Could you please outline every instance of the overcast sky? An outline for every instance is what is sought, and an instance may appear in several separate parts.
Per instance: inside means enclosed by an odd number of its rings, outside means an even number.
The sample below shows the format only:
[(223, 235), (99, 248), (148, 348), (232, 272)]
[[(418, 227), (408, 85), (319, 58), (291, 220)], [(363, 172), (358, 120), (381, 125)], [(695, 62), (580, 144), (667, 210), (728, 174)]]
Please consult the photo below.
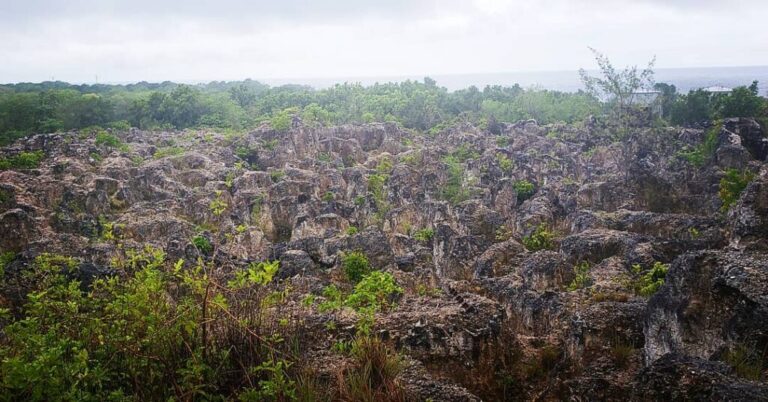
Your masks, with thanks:
[(77, 82), (114, 82), (175, 80), (189, 82), (242, 79), (356, 77), (560, 70), (594, 67), (588, 45), (607, 53), (616, 65), (644, 64), (656, 54), (658, 67), (682, 67), (768, 65), (768, 0), (432, 0), (313, 0), (222, 0), (212, 1), (190, 0), (0, 0), (0, 82), (39, 81), (53, 79)]

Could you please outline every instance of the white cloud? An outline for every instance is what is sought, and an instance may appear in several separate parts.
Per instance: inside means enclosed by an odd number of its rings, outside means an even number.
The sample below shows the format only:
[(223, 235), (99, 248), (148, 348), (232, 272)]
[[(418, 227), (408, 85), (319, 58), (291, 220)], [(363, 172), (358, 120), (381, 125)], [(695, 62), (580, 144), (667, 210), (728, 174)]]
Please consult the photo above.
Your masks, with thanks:
[(347, 0), (325, 2), (298, 0), (282, 2), (231, 0), (214, 3), (191, 0), (184, 2), (151, 2), (147, 0), (90, 2), (86, 1), (60, 2), (32, 0), (0, 4), (0, 82), (35, 81), (54, 78), (76, 82), (92, 82), (97, 74), (101, 81), (173, 80), (194, 81), (225, 79), (295, 77), (351, 77), (540, 70), (572, 70), (593, 64), (587, 46), (598, 48), (619, 64), (643, 64), (657, 54), (659, 67), (750, 65), (768, 65), (768, 48), (763, 27), (768, 5), (760, 1), (714, 2), (672, 1), (544, 0), (535, 2), (509, 0), (368, 2)]

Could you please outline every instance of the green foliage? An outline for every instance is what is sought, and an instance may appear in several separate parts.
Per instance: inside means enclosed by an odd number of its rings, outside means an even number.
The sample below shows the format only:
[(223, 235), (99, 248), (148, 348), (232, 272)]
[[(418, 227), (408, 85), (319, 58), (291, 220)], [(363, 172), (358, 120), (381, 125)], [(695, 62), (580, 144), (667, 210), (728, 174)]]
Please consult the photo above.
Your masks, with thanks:
[(334, 200), (335, 198), (334, 192), (328, 191), (323, 195), (322, 200), (322, 201), (326, 202), (330, 202)]
[(15, 259), (16, 255), (14, 252), (8, 252), (0, 253), (0, 283), (2, 283), (4, 279), (4, 275), (6, 266), (12, 261)]
[(286, 132), (290, 129), (293, 117), (298, 111), (298, 108), (292, 107), (283, 110), (275, 114), (272, 118), (270, 122), (273, 129), (279, 132)]
[(159, 159), (170, 156), (175, 156), (180, 155), (184, 153), (184, 149), (180, 147), (174, 146), (168, 146), (166, 147), (162, 147), (157, 149), (153, 155), (153, 159)]
[[(514, 161), (505, 155), (503, 154), (497, 154), (496, 158), (499, 166), (502, 171), (506, 172), (510, 172), (515, 166)], [(500, 137), (503, 138), (505, 137)]]
[(430, 228), (424, 228), (415, 232), (414, 236), (413, 236), (417, 241), (424, 242), (429, 242), (434, 236), (434, 230)]
[(628, 282), (628, 287), (638, 295), (646, 297), (650, 297), (658, 291), (660, 287), (664, 285), (666, 276), (669, 269), (669, 265), (656, 261), (650, 269), (643, 273), (643, 267), (635, 263), (631, 268), (633, 278)]
[(202, 235), (197, 235), (192, 238), (192, 243), (197, 249), (199, 251), (204, 254), (210, 254), (213, 250), (213, 246), (208, 238)]
[(121, 141), (118, 137), (107, 132), (102, 130), (96, 134), (95, 143), (98, 146), (104, 146), (118, 149), (122, 151), (128, 151), (128, 146)]
[(404, 391), (396, 379), (403, 368), (402, 359), (393, 349), (377, 338), (366, 336), (357, 338), (352, 344), (351, 353), (354, 363), (352, 367), (346, 369), (341, 373), (339, 388), (340, 395), (339, 400), (358, 401), (402, 401), (407, 400)]
[(391, 304), (390, 299), (393, 295), (402, 294), (403, 289), (397, 286), (393, 276), (389, 273), (378, 271), (374, 271), (365, 275), (356, 285), (353, 293), (348, 296), (344, 304), (356, 310), (367, 309), (372, 309), (376, 311), (382, 310)]
[(362, 252), (356, 251), (345, 253), (342, 257), (342, 267), (347, 279), (353, 283), (357, 283), (367, 274), (371, 271), (369, 260)]
[(533, 233), (522, 238), (523, 245), (530, 251), (547, 250), (554, 249), (555, 245), (554, 240), (554, 233), (550, 232), (543, 223), (537, 226)]
[(722, 124), (716, 124), (714, 127), (707, 131), (704, 141), (691, 151), (687, 148), (678, 152), (677, 154), (695, 167), (700, 168), (709, 160), (713, 157), (716, 152), (719, 134), (722, 129)]
[(296, 381), (292, 379), (288, 376), (287, 371), (291, 364), (284, 360), (269, 360), (262, 363), (253, 369), (254, 374), (267, 373), (266, 379), (259, 380), (258, 384), (259, 388), (247, 388), (238, 395), (238, 399), (242, 402), (281, 401), (292, 401), (297, 399)]
[(351, 226), (347, 228), (346, 233), (349, 237), (350, 236), (357, 234), (359, 231), (357, 227), (355, 226)]
[(530, 182), (526, 180), (518, 180), (513, 183), (513, 187), (517, 195), (518, 202), (522, 202), (530, 198), (534, 194), (535, 190), (535, 186)]
[[(238, 130), (255, 127), (268, 120), (276, 131), (283, 132), (289, 130), (294, 115), (300, 115), (304, 124), (311, 126), (379, 121), (397, 122), (407, 128), (436, 134), (460, 121), (470, 121), (479, 127), (494, 121), (489, 127), (498, 135), (498, 121), (513, 121), (535, 119), (542, 124), (561, 122), (574, 123), (601, 112), (602, 106), (598, 98), (584, 92), (570, 93), (542, 90), (524, 90), (518, 84), (510, 87), (486, 86), (483, 90), (473, 87), (451, 92), (427, 78), (422, 81), (408, 81), (365, 86), (358, 84), (340, 84), (321, 90), (295, 85), (272, 87), (250, 80), (235, 82), (214, 82), (192, 86), (166, 82), (158, 84), (141, 83), (126, 85), (74, 85), (58, 82), (0, 85), (0, 144), (5, 144), (29, 134), (71, 130), (97, 126), (126, 130), (131, 126), (143, 129), (183, 129), (191, 127), (212, 127)], [(735, 88), (732, 94), (714, 95), (701, 91), (677, 96), (670, 86), (664, 87), (665, 117), (678, 124), (711, 120), (719, 116), (745, 116), (764, 117), (764, 101), (755, 94), (756, 85)]]
[(33, 152), (22, 152), (17, 155), (7, 158), (0, 158), (0, 171), (12, 169), (36, 169), (45, 155), (42, 151), (35, 151)]
[(285, 176), (285, 172), (282, 170), (274, 170), (270, 172), (270, 177), (272, 181), (272, 182), (276, 183), (283, 179)]
[(571, 282), (567, 287), (567, 291), (573, 291), (585, 288), (590, 285), (592, 281), (589, 273), (591, 266), (588, 262), (583, 261), (573, 267), (573, 271), (575, 275), (574, 279)]
[(354, 204), (357, 206), (363, 206), (366, 202), (366, 197), (364, 196), (356, 196), (354, 200)]
[(446, 182), (440, 190), (440, 196), (441, 198), (450, 202), (455, 205), (460, 203), (470, 198), (470, 192), (464, 185), (464, 168), (463, 163), (460, 158), (450, 155), (443, 158), (442, 162), (446, 165), (448, 177)]
[[(4, 326), (0, 347), (0, 400), (227, 400), (236, 395), (258, 395), (260, 400), (294, 400), (296, 380), (291, 375), (290, 355), (276, 348), (283, 342), (284, 334), (276, 333), (267, 339), (259, 335), (264, 330), (254, 326), (268, 320), (264, 311), (259, 311), (262, 298), (260, 289), (270, 282), (277, 269), (277, 262), (254, 264), (228, 289), (222, 280), (210, 278), (214, 272), (200, 263), (189, 268), (182, 259), (168, 268), (163, 251), (145, 247), (143, 251), (128, 250), (112, 265), (121, 275), (94, 280), (87, 289), (74, 279), (78, 264), (73, 258), (43, 254), (22, 274), (31, 287), (19, 314)], [(211, 338), (213, 328), (230, 337)], [(247, 318), (255, 314), (260, 317), (259, 323)], [(242, 389), (241, 384), (252, 384), (253, 388)], [(245, 346), (245, 351), (234, 350)]]
[(209, 203), (209, 209), (215, 216), (219, 216), (223, 214), (229, 206), (222, 198), (222, 191), (216, 190), (215, 194), (215, 198)]
[(340, 289), (334, 284), (328, 286), (323, 289), (323, 296), (325, 299), (318, 307), (319, 311), (322, 312), (332, 311), (340, 309), (344, 306), (344, 296)]
[(730, 208), (732, 204), (736, 202), (742, 192), (752, 180), (754, 178), (754, 174), (748, 170), (740, 171), (736, 169), (727, 169), (724, 176), (719, 183), (719, 192), (718, 194), (722, 202), (721, 210), (726, 211)]
[(256, 263), (254, 262), (250, 263), (247, 269), (243, 270), (237, 271), (234, 279), (229, 282), (229, 286), (236, 289), (245, 287), (251, 285), (258, 285), (262, 286), (271, 282), (276, 274), (279, 270), (279, 260), (273, 261), (264, 261)]

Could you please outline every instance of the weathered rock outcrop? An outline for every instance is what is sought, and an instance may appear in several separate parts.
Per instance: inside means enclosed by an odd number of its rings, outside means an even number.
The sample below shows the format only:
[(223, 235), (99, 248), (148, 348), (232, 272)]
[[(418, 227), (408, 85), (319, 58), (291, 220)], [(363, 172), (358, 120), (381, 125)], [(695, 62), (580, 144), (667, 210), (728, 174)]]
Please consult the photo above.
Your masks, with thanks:
[[(706, 131), (691, 129), (634, 129), (620, 142), (598, 134), (593, 124), (582, 126), (493, 123), (488, 131), (462, 122), (433, 136), (418, 134), (392, 123), (309, 128), (296, 118), (287, 132), (277, 132), (266, 125), (249, 133), (228, 136), (206, 131), (164, 132), (114, 132), (127, 146), (118, 149), (96, 144), (94, 135), (73, 133), (36, 135), (0, 150), (3, 155), (40, 150), (46, 155), (38, 169), (0, 171), (0, 251), (16, 254), (5, 275), (17, 279), (35, 256), (47, 252), (70, 255), (81, 261), (76, 272), (85, 287), (94, 278), (109, 274), (110, 259), (120, 251), (150, 244), (163, 250), (172, 259), (202, 260), (239, 269), (266, 259), (281, 261), (277, 279), (319, 297), (327, 284), (344, 276), (340, 265), (345, 252), (360, 251), (369, 258), (372, 268), (392, 272), (406, 292), (394, 307), (376, 316), (374, 332), (404, 352), (409, 363), (400, 380), (417, 398), (437, 400), (662, 400), (765, 400), (768, 339), (768, 144), (761, 126), (752, 119), (726, 119), (717, 135), (717, 147), (700, 168), (688, 162), (680, 153), (705, 141)], [(356, 318), (339, 315), (340, 330), (327, 332), (328, 313), (312, 312), (317, 364), (329, 366), (343, 358), (329, 356), (329, 344), (350, 335)], [(723, 214), (718, 189), (726, 168), (748, 169), (755, 176), (728, 211)], [(639, 291), (638, 283), (658, 263), (671, 265), (652, 295)], [(744, 378), (741, 363), (751, 365), (758, 378)], [(733, 361), (735, 350), (748, 357), (746, 362)], [(541, 229), (552, 238), (538, 243)]]

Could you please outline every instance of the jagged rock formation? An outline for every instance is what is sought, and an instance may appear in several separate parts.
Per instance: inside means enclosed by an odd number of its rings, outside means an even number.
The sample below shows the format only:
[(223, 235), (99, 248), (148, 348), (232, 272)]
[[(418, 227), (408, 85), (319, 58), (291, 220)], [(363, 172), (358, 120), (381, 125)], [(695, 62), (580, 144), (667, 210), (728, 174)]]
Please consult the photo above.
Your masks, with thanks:
[[(679, 151), (703, 142), (705, 131), (673, 128), (637, 130), (618, 143), (603, 139), (587, 128), (538, 125), (532, 121), (497, 126), (499, 136), (466, 124), (450, 128), (433, 137), (413, 133), (392, 124), (311, 128), (297, 120), (286, 134), (265, 127), (241, 136), (200, 131), (115, 133), (130, 149), (119, 150), (95, 143), (94, 137), (75, 133), (33, 136), (1, 151), (5, 154), (41, 150), (46, 156), (38, 170), (0, 172), (0, 250), (20, 253), (5, 271), (11, 276), (39, 253), (53, 252), (79, 257), (83, 278), (106, 274), (116, 247), (132, 247), (148, 243), (164, 249), (171, 259), (226, 258), (237, 266), (266, 259), (281, 260), (280, 279), (306, 281), (305, 291), (317, 294), (339, 268), (341, 253), (355, 249), (366, 254), (375, 268), (392, 272), (409, 290), (393, 311), (377, 316), (377, 332), (409, 356), (412, 363), (403, 375), (406, 387), (421, 399), (444, 400), (601, 400), (605, 399), (768, 400), (765, 379), (742, 377), (739, 364), (759, 365), (764, 372), (768, 337), (768, 141), (758, 123), (747, 119), (726, 120), (713, 158), (700, 169), (685, 161)], [(727, 213), (721, 213), (717, 187), (726, 167), (755, 171), (755, 177)], [(657, 262), (671, 265), (664, 285), (651, 297), (639, 295), (630, 282)], [(549, 250), (531, 251), (522, 244), (541, 226), (556, 234)], [(217, 248), (213, 256), (191, 243), (194, 236), (202, 236)], [(730, 357), (736, 349), (750, 352), (751, 359), (736, 363)], [(579, 265), (589, 266), (582, 286), (574, 286)], [(532, 194), (524, 195), (518, 184), (524, 180), (534, 185)], [(318, 312), (317, 331), (324, 334), (323, 317)], [(351, 327), (354, 318), (338, 318)], [(325, 349), (334, 336), (317, 345)], [(415, 236), (423, 228), (431, 234)]]

